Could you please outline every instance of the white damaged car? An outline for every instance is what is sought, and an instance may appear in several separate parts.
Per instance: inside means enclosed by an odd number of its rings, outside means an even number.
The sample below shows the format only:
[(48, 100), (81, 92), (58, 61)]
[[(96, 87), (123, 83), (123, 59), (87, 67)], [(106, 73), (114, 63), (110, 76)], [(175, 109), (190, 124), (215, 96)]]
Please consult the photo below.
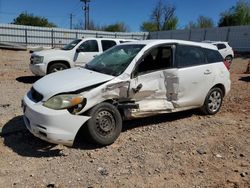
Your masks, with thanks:
[(150, 116), (158, 114), (169, 113), (191, 109), (199, 108), (206, 114), (216, 114), (221, 107), (223, 98), (230, 91), (230, 75), (217, 48), (211, 44), (191, 42), (178, 40), (147, 40), (121, 44), (110, 49), (95, 58), (83, 67), (74, 68), (54, 73), (46, 76), (34, 83), (31, 89), (25, 96), (23, 100), (24, 121), (29, 131), (38, 137), (49, 142), (62, 144), (70, 146), (73, 144), (76, 135), (82, 126), (86, 126), (86, 130), (90, 139), (94, 142), (101, 145), (108, 145), (114, 142), (118, 137), (122, 129), (122, 120)]

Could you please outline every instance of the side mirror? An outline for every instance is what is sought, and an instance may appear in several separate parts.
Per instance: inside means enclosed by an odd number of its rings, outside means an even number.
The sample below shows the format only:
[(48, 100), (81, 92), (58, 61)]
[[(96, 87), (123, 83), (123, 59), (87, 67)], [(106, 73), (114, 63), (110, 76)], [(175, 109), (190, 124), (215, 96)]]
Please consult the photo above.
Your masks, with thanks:
[(84, 49), (78, 48), (76, 49), (76, 53), (84, 52)]

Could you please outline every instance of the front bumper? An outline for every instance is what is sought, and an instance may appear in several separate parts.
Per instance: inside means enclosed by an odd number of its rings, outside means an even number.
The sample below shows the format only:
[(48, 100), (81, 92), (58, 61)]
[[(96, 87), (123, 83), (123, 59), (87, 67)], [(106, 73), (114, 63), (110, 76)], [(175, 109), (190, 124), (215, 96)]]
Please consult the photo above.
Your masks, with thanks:
[(41, 76), (47, 75), (46, 74), (46, 67), (47, 69), (46, 64), (42, 63), (40, 64), (29, 64), (29, 67), (31, 71), (34, 75)]
[(74, 115), (70, 114), (67, 110), (54, 110), (44, 107), (41, 102), (35, 103), (31, 100), (27, 93), (23, 100), (23, 108), (24, 114), (23, 118), (26, 126), (29, 131), (34, 135), (39, 138), (46, 141), (57, 144), (61, 144), (69, 146), (72, 146), (76, 135), (78, 131), (81, 127), (90, 117), (86, 116)]

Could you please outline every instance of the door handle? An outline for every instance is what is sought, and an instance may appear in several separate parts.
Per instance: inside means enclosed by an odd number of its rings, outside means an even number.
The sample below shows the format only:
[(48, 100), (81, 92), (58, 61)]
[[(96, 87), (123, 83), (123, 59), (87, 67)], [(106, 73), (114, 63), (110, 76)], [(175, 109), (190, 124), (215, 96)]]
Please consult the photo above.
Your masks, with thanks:
[(203, 73), (206, 75), (208, 75), (212, 73), (210, 70), (207, 70)]

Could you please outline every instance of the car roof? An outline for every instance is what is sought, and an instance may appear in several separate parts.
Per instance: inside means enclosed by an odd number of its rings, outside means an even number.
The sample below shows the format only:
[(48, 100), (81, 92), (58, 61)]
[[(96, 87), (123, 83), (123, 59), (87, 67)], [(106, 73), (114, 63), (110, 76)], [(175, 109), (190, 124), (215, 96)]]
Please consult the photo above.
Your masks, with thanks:
[(218, 44), (220, 43), (227, 44), (229, 43), (225, 41), (208, 41), (210, 40), (206, 41), (206, 40), (201, 42), (205, 43)]
[(209, 43), (197, 42), (188, 41), (182, 40), (166, 39), (155, 39), (153, 40), (145, 40), (135, 41), (123, 44), (121, 45), (133, 44), (144, 45), (148, 45), (153, 46), (159, 44), (179, 44), (195, 46), (211, 49), (216, 50), (218, 49), (213, 45)]
[(123, 41), (136, 41), (133, 39), (128, 39), (114, 38), (108, 38), (96, 37), (98, 38), (92, 37), (88, 37), (84, 38), (80, 38), (80, 40), (87, 40), (85, 39), (92, 40), (108, 40)]

